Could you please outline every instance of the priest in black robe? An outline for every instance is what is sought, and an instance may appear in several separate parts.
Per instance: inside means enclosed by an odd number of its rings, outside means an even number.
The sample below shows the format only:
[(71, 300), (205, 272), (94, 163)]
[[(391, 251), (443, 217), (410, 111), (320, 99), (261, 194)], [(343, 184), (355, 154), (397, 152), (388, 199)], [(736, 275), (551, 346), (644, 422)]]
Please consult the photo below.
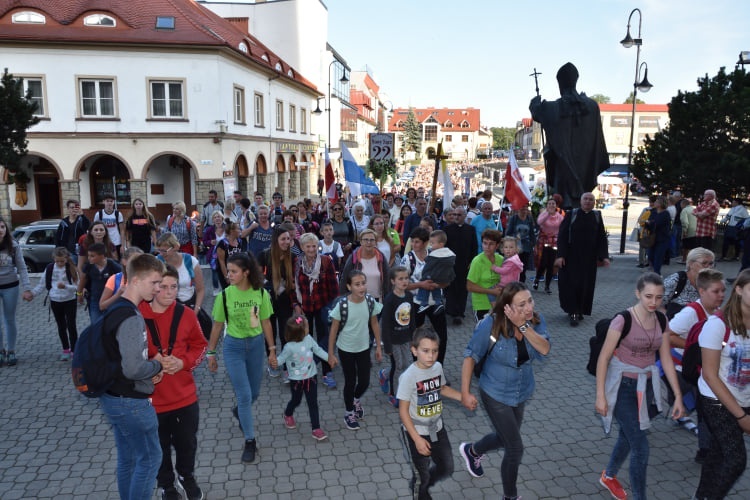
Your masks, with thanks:
[(553, 102), (543, 101), (539, 95), (532, 99), (529, 107), (533, 119), (541, 124), (545, 132), (547, 141), (544, 154), (546, 162), (546, 182), (551, 190), (550, 194), (558, 193), (564, 198), (562, 207), (566, 210), (573, 207), (578, 207), (580, 198), (585, 192), (592, 191), (597, 184), (597, 176), (609, 167), (609, 159), (604, 138), (598, 102), (575, 90), (579, 74), (575, 66), (568, 62), (558, 70), (557, 77), (561, 98)]
[(580, 208), (568, 210), (560, 226), (558, 236), (558, 251), (555, 266), (559, 268), (558, 275), (558, 282), (560, 306), (569, 316), (571, 326), (577, 326), (585, 314), (591, 316), (596, 281), (597, 267), (600, 265), (609, 266), (608, 241), (601, 213), (594, 209), (595, 199), (593, 193), (587, 192), (580, 198)]
[(451, 210), (456, 216), (444, 229), (447, 236), (447, 242), (446, 246), (456, 254), (454, 269), (457, 276), (445, 290), (446, 306), (446, 314), (453, 317), (453, 325), (460, 325), (466, 309), (468, 294), (466, 286), (466, 281), (470, 265), (473, 259), (479, 252), (475, 228), (466, 222), (466, 211), (462, 206)]

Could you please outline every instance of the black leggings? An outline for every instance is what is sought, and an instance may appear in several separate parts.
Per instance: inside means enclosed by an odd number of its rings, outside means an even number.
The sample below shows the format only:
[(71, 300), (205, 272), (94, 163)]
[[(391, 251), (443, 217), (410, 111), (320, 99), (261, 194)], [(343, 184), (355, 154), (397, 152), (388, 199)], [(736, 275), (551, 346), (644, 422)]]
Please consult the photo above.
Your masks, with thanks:
[(50, 301), (50, 305), (58, 328), (58, 333), (63, 349), (67, 349), (74, 350), (78, 335), (77, 334), (76, 318), (77, 310), (77, 301), (75, 299), (65, 302), (60, 302)]
[(371, 368), (370, 353), (369, 349), (356, 353), (352, 353), (338, 349), (338, 353), (345, 381), (343, 393), (346, 411), (350, 412), (354, 410), (353, 401), (354, 398), (360, 399), (369, 386), (370, 372)]
[(535, 282), (538, 282), (544, 274), (545, 280), (545, 288), (549, 288), (554, 272), (554, 264), (557, 254), (557, 248), (549, 246), (544, 246), (540, 260), (540, 265), (536, 272)]
[(312, 430), (320, 428), (319, 414), (317, 396), (317, 378), (313, 377), (305, 380), (291, 380), (289, 385), (291, 393), (291, 398), (284, 412), (284, 416), (293, 416), (294, 410), (299, 406), (304, 395), (307, 403), (311, 421)]

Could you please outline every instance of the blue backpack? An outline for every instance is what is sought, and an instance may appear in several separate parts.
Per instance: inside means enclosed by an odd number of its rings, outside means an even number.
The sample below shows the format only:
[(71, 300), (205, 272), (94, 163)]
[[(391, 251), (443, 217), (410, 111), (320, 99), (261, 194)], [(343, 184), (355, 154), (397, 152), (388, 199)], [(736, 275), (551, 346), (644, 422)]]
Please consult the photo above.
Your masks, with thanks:
[(136, 306), (126, 300), (120, 300), (108, 309), (104, 315), (84, 330), (77, 341), (71, 367), (73, 383), (77, 390), (86, 397), (93, 398), (101, 397), (113, 384), (121, 363), (119, 359), (111, 359), (106, 350), (104, 336), (114, 334), (112, 330), (105, 329), (105, 323), (109, 321), (113, 325), (117, 325), (128, 317), (137, 314)]

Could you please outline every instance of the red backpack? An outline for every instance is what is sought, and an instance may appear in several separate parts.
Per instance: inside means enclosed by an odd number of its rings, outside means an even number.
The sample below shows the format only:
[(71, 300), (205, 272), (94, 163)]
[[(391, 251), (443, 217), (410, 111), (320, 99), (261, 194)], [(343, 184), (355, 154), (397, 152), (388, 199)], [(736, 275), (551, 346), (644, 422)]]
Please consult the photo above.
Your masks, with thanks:
[[(698, 316), (698, 321), (691, 328), (686, 339), (682, 362), (682, 376), (685, 381), (693, 385), (697, 385), (701, 372), (702, 359), (701, 348), (698, 342), (699, 336), (702, 331), (704, 325), (708, 318), (702, 306), (696, 302), (692, 302), (686, 306), (694, 309)], [(730, 330), (725, 321), (722, 312), (717, 310), (715, 314), (725, 325), (724, 344), (728, 341)]]

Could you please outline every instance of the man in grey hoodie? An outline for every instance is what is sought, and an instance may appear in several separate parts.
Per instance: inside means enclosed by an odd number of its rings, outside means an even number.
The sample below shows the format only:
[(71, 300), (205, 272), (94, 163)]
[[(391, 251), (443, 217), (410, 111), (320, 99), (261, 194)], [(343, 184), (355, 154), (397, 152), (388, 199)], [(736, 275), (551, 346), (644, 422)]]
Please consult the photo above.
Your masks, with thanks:
[(149, 360), (147, 356), (148, 350), (145, 321), (136, 307), (142, 300), (150, 301), (158, 291), (164, 269), (164, 265), (151, 254), (142, 254), (130, 259), (127, 266), (128, 285), (120, 299), (109, 307), (109, 312), (104, 317), (103, 334), (104, 344), (108, 357), (120, 363), (113, 385), (100, 398), (101, 407), (112, 426), (118, 453), (117, 474), (118, 490), (122, 499), (148, 498), (152, 496), (158, 470), (161, 463), (162, 454), (158, 436), (158, 420), (150, 399), (155, 384), (161, 381), (163, 374), (160, 354)]

